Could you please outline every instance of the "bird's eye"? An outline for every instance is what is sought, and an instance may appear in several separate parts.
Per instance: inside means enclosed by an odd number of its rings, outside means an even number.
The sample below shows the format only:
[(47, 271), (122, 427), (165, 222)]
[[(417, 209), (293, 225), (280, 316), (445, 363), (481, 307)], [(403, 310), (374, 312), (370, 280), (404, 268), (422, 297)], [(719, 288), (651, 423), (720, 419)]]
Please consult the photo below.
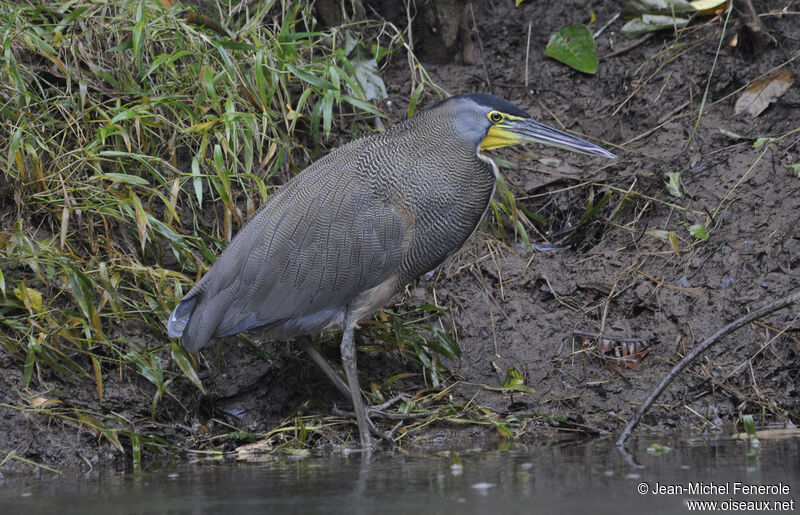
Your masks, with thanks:
[(490, 120), (494, 123), (499, 123), (503, 118), (502, 114), (496, 111), (492, 111), (489, 115)]

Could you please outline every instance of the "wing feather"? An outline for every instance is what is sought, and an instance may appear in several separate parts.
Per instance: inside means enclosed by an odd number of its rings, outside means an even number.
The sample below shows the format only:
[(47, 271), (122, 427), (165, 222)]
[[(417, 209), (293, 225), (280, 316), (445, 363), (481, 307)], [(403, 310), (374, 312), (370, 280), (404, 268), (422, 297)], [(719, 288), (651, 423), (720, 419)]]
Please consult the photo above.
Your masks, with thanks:
[(184, 345), (191, 350), (202, 348), (213, 337), (227, 336), (244, 331), (265, 330), (274, 336), (289, 337), (318, 331), (336, 322), (343, 315), (345, 306), (363, 292), (384, 282), (398, 267), (402, 258), (406, 229), (402, 225), (399, 214), (371, 191), (369, 185), (359, 180), (352, 169), (352, 161), (338, 167), (322, 160), (303, 172), (281, 188), (243, 228), (209, 271), (178, 305), (170, 319), (170, 335), (182, 336)]

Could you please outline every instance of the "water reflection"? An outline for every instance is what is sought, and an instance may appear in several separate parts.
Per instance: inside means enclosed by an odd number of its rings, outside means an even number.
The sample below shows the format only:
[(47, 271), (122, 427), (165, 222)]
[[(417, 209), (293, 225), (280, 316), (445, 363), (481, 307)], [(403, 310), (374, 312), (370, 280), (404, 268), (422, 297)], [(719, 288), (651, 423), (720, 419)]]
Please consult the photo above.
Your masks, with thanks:
[[(686, 499), (713, 500), (738, 499), (751, 500), (788, 501), (796, 498), (800, 483), (800, 440), (763, 441), (754, 467), (745, 441), (692, 439), (638, 439), (630, 448), (643, 468), (634, 467), (615, 449), (612, 438), (518, 446), (505, 450), (459, 448), (455, 460), (448, 449), (380, 453), (368, 459), (359, 454), (313, 455), (309, 457), (269, 456), (258, 462), (223, 460), (178, 463), (169, 468), (141, 473), (67, 475), (54, 480), (6, 480), (0, 484), (0, 513), (73, 513), (404, 513), (617, 513), (622, 509), (646, 513), (686, 512)], [(782, 483), (790, 487), (789, 495), (736, 496), (690, 495), (639, 493), (643, 481), (651, 488), (660, 485), (687, 485), (693, 482), (728, 484), (735, 482), (772, 485)], [(660, 456), (646, 451), (653, 442), (673, 448)]]

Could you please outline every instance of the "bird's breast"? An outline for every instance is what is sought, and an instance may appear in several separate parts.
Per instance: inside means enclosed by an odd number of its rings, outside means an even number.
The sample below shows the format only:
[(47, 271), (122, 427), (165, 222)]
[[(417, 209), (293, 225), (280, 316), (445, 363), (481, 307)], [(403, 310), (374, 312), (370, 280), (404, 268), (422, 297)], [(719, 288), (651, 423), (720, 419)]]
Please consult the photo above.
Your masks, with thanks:
[(404, 214), (403, 219), (414, 229), (403, 263), (402, 279), (407, 282), (436, 267), (451, 254), (461, 247), (474, 231), (484, 215), (494, 192), (496, 177), (492, 162), (481, 159), (474, 151), (442, 153), (438, 159), (409, 163), (401, 182), (390, 186), (397, 192), (392, 202), (398, 205), (398, 211)]

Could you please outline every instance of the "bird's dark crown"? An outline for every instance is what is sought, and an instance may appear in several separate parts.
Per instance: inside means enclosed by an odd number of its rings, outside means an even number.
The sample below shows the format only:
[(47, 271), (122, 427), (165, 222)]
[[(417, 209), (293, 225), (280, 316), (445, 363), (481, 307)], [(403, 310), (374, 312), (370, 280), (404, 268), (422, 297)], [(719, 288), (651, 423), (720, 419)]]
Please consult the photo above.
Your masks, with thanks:
[(514, 104), (504, 99), (490, 94), (482, 93), (465, 93), (452, 96), (433, 105), (430, 109), (434, 109), (439, 106), (447, 102), (455, 101), (459, 99), (467, 99), (490, 109), (494, 109), (507, 114), (524, 118), (532, 118), (529, 114)]

